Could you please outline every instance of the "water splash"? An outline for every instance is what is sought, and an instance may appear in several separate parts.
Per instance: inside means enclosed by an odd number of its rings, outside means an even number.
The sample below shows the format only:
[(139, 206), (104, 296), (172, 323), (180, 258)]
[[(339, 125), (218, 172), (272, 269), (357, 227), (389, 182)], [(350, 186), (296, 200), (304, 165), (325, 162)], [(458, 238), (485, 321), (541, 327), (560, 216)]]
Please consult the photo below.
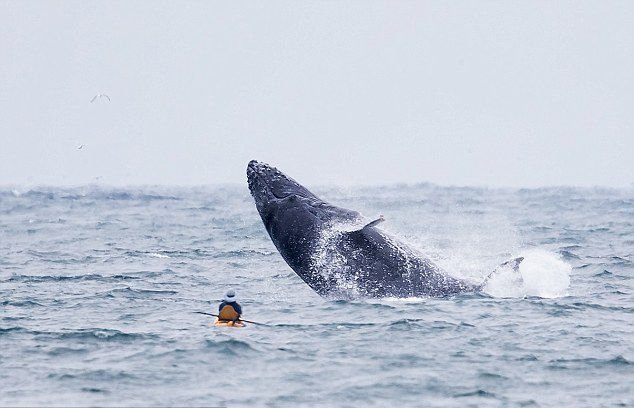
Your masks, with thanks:
[(345, 257), (338, 249), (344, 233), (355, 230), (358, 226), (353, 223), (336, 223), (320, 230), (320, 238), (316, 246), (316, 250), (312, 257), (312, 273), (321, 275), (324, 280), (335, 280), (337, 289), (337, 296), (348, 298), (355, 298), (359, 296), (359, 288), (357, 282), (357, 275), (350, 270)]
[(517, 272), (510, 267), (502, 267), (495, 271), (485, 286), (483, 291), (491, 296), (507, 298), (532, 296), (546, 298), (554, 298), (566, 296), (570, 283), (571, 266), (555, 254), (539, 249), (530, 249), (522, 252), (518, 255), (524, 257)]

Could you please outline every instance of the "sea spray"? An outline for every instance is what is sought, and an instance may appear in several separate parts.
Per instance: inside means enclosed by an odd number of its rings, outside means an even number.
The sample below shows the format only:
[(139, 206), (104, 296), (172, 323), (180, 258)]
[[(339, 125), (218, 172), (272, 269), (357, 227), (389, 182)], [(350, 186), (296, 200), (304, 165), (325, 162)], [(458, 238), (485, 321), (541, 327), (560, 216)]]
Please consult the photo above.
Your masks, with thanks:
[(565, 296), (570, 283), (571, 266), (552, 253), (539, 249), (529, 249), (521, 252), (517, 255), (524, 258), (517, 272), (510, 267), (502, 267), (496, 270), (484, 287), (484, 292), (492, 296), (505, 298), (530, 296), (546, 298), (553, 298)]

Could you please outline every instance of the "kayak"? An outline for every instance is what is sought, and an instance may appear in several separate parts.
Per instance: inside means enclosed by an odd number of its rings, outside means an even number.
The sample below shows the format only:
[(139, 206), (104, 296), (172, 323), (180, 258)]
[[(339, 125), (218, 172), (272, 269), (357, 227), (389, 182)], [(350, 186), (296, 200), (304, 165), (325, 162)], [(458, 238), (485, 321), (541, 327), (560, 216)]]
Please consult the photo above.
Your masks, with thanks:
[(234, 324), (232, 321), (228, 321), (220, 320), (217, 317), (214, 322), (215, 327), (216, 326), (223, 327), (233, 327), (237, 328), (240, 327), (244, 327), (246, 326), (243, 321), (238, 321)]

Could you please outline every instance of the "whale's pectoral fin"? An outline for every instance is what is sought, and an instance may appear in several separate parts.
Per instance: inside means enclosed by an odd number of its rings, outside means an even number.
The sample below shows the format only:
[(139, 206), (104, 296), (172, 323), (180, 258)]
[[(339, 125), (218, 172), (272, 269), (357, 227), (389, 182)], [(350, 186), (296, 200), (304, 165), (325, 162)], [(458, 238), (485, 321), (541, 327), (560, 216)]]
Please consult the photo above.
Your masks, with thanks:
[(375, 226), (384, 221), (385, 221), (385, 218), (381, 215), (380, 217), (372, 221), (365, 225), (362, 229), (363, 229)]
[(383, 216), (380, 217), (368, 223), (361, 228), (350, 231), (343, 233), (343, 238), (353, 245), (357, 247), (370, 248), (374, 248), (374, 244), (377, 240), (374, 238), (375, 234), (381, 234), (380, 231), (370, 228), (377, 225), (385, 220)]
[(523, 284), (523, 278), (519, 271), (520, 264), (524, 259), (524, 257), (517, 257), (517, 258), (507, 261), (498, 266), (495, 270), (488, 275), (480, 286), (481, 288), (485, 286), (492, 277), (499, 273), (503, 270), (511, 269), (515, 274), (515, 280), (519, 284)]
[(524, 257), (519, 257), (514, 259), (513, 259), (506, 262), (500, 265), (501, 266), (507, 267), (511, 267), (513, 270), (517, 272), (519, 268), (520, 264), (524, 259)]

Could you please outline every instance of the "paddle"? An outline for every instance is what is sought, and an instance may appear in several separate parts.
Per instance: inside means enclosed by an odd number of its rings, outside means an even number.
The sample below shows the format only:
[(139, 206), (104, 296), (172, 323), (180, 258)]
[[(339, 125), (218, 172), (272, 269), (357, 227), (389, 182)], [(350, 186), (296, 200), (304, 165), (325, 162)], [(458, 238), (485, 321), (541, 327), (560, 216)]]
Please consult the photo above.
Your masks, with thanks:
[[(256, 322), (243, 319), (239, 319), (239, 320), (244, 322), (253, 324), (258, 325), (268, 326), (267, 324), (261, 323)], [(216, 317), (220, 317), (219, 316), (215, 314), (197, 311), (193, 312), (195, 313), (212, 316)]]

